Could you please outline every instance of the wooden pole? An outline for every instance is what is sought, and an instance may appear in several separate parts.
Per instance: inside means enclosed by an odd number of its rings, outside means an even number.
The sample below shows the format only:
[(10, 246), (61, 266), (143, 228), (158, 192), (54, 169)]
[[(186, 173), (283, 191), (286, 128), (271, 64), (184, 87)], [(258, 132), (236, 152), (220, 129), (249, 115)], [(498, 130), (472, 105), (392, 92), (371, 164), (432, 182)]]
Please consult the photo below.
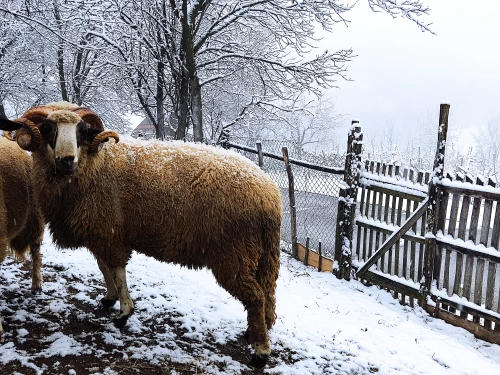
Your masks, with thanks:
[(257, 141), (256, 144), (257, 149), (258, 153), (258, 164), (261, 169), (263, 168), (263, 156), (262, 145), (261, 141)]
[(318, 262), (318, 271), (321, 272), (322, 270), (322, 262), (323, 258), (322, 253), (322, 245), (321, 241), (319, 241), (318, 246), (318, 257), (319, 255)]
[(309, 249), (310, 241), (310, 236), (306, 237), (305, 255), (304, 256), (304, 265), (308, 265), (309, 252), (310, 248)]
[(432, 174), (430, 179), (428, 192), (429, 202), (426, 215), (426, 232), (425, 249), (423, 273), (423, 278), (420, 288), (421, 299), (419, 303), (424, 308), (427, 302), (427, 298), (430, 294), (434, 271), (435, 257), (439, 252), (436, 252), (436, 242), (435, 237), (437, 233), (438, 225), (439, 211), (441, 203), (441, 180), (443, 179), (445, 154), (448, 126), (448, 120), (450, 105), (442, 103), (440, 107), (438, 135), (437, 147)]
[(292, 255), (296, 260), (298, 257), (297, 233), (296, 220), (296, 209), (295, 204), (294, 185), (294, 181), (293, 174), (289, 160), (288, 152), (287, 147), (283, 147), (282, 150), (284, 160), (289, 182), (289, 199), (290, 209), (291, 231), (292, 251)]
[(345, 166), (344, 180), (340, 189), (337, 214), (337, 224), (335, 244), (335, 254), (334, 259), (336, 262), (333, 271), (338, 278), (350, 279), (352, 263), (352, 245), (357, 194), (357, 190), (361, 168), (361, 155), (363, 143), (363, 134), (358, 120), (353, 120), (351, 126), (348, 136), (347, 152)]

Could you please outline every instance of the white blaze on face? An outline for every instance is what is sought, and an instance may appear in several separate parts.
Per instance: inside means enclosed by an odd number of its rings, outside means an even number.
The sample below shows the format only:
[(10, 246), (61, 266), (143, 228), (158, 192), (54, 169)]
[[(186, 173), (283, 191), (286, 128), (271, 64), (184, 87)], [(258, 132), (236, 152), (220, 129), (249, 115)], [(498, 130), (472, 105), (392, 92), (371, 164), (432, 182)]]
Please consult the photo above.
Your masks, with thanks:
[(78, 156), (76, 126), (78, 124), (68, 123), (58, 123), (58, 129), (56, 142), (55, 144), (54, 155), (56, 159), (61, 159), (67, 157), (73, 156), (75, 158), (73, 162), (78, 163)]

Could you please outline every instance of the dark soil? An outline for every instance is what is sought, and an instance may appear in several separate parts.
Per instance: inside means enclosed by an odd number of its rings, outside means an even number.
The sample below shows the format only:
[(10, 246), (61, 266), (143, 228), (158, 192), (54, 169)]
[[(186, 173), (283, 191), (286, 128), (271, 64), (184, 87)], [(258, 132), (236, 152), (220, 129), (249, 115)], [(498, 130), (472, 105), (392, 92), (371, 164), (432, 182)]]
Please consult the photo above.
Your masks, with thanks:
[[(1, 365), (6, 360), (0, 357), (0, 374), (18, 374), (29, 375), (38, 373), (30, 363), (43, 370), (43, 374), (199, 374), (206, 373), (194, 363), (177, 363), (165, 357), (161, 363), (153, 363), (143, 360), (131, 359), (133, 352), (129, 350), (140, 343), (142, 348), (150, 343), (158, 344), (155, 335), (165, 333), (166, 326), (174, 336), (174, 341), (180, 348), (196, 357), (196, 351), (207, 350), (219, 356), (228, 356), (242, 364), (249, 364), (252, 352), (250, 346), (245, 342), (242, 331), (235, 341), (221, 345), (212, 337), (204, 337), (202, 342), (184, 337), (185, 330), (180, 327), (173, 314), (167, 316), (141, 317), (142, 324), (150, 329), (148, 334), (141, 333), (140, 337), (124, 328), (122, 338), (126, 345), (118, 347), (107, 342), (101, 333), (107, 330), (115, 310), (94, 306), (71, 297), (78, 292), (70, 286), (79, 279), (67, 280), (67, 294), (63, 300), (69, 307), (63, 312), (56, 313), (46, 307), (50, 301), (54, 302), (63, 297), (53, 295), (54, 291), (45, 291), (40, 295), (34, 295), (23, 287), (20, 292), (5, 291), (1, 297), (7, 306), (1, 312), (5, 333), (1, 340), (0, 345), (13, 345), (16, 349), (29, 353), (29, 361), (14, 360)], [(76, 339), (82, 347), (81, 355), (52, 355), (47, 357), (36, 355), (45, 351), (51, 345), (45, 338), (58, 332)], [(274, 351), (268, 362), (267, 368), (273, 368), (278, 362), (293, 363), (290, 353)], [(53, 276), (58, 272), (55, 266), (46, 265), (44, 269), (44, 282), (56, 280)], [(27, 284), (30, 279), (30, 263), (26, 262), (22, 267), (22, 276)], [(95, 280), (95, 293), (90, 298), (98, 299), (102, 294), (103, 288), (100, 280)], [(213, 362), (212, 365), (218, 367), (220, 373), (236, 373), (225, 368), (224, 362)], [(14, 317), (20, 305), (27, 312), (25, 321)], [(262, 374), (262, 370), (249, 368), (239, 373), (246, 375), (251, 374)], [(21, 329), (27, 330), (30, 334), (18, 335)], [(5, 283), (0, 273), (0, 283)]]

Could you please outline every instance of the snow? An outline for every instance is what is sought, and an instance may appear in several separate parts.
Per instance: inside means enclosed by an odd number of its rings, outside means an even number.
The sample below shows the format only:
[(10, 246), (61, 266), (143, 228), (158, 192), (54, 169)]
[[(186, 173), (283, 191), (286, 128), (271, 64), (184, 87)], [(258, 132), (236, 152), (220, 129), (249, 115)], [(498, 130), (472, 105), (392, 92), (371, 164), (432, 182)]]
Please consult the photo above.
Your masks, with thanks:
[(472, 250), (476, 252), (491, 256), (492, 257), (500, 258), (500, 253), (496, 248), (492, 247), (487, 247), (482, 244), (476, 244), (470, 240), (465, 241), (459, 238), (455, 238), (449, 234), (445, 236), (440, 230), (435, 237), (441, 241), (445, 244), (453, 245), (464, 248)]
[[(290, 375), (325, 374), (457, 374), (500, 374), (500, 347), (476, 339), (468, 332), (431, 317), (421, 309), (402, 306), (387, 293), (374, 286), (368, 288), (356, 281), (337, 280), (332, 274), (314, 271), (282, 252), (277, 294), (277, 323), (270, 332), (272, 354), (269, 367), (263, 373)], [(136, 301), (136, 313), (130, 318), (127, 329), (121, 332), (108, 321), (109, 316), (100, 319), (82, 311), (79, 319), (105, 320), (100, 331), (89, 330), (88, 335), (101, 335), (112, 350), (131, 362), (142, 360), (155, 364), (170, 360), (179, 363), (196, 363), (198, 372), (206, 374), (248, 374), (248, 367), (231, 356), (216, 352), (207, 342), (208, 337), (220, 344), (232, 343), (246, 329), (246, 315), (242, 305), (218, 286), (210, 272), (189, 270), (175, 265), (161, 263), (135, 252), (126, 270), (132, 298)], [(64, 318), (79, 311), (75, 306), (75, 302), (97, 309), (97, 302), (104, 294), (102, 278), (92, 255), (86, 249), (70, 250), (55, 249), (47, 232), (42, 249), (45, 281), (42, 294), (34, 298), (28, 291), (15, 312), (10, 311), (4, 300), (0, 300), (0, 311), (6, 322), (5, 342), (0, 342), (0, 365), (17, 360), (41, 374), (50, 373), (35, 364), (37, 358), (54, 358), (54, 364), (61, 356), (91, 354), (97, 358), (109, 348), (101, 347), (94, 341), (83, 343), (83, 336), (63, 334), (57, 315)], [(0, 296), (9, 291), (21, 293), (30, 289), (29, 278), (20, 278), (29, 271), (8, 257), (0, 267), (0, 279), (9, 281), (0, 284)], [(23, 327), (23, 323), (30, 320), (45, 321), (43, 338), (46, 348), (39, 353), (17, 345), (14, 337), (29, 339), (32, 334)], [(167, 315), (186, 330), (182, 338), (177, 337), (172, 326), (163, 326), (156, 331), (154, 343), (141, 336), (149, 331), (146, 320), (160, 320)], [(94, 370), (109, 374), (118, 374), (111, 367)], [(191, 339), (190, 346), (182, 346), (180, 340)]]

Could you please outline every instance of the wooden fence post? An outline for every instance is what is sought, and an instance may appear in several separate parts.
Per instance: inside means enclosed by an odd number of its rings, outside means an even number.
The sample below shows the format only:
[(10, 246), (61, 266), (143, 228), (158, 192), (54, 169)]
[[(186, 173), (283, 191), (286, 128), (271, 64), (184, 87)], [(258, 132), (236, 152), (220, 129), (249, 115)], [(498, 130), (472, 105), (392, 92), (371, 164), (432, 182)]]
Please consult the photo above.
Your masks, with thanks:
[(263, 158), (262, 145), (261, 141), (257, 141), (256, 144), (256, 146), (258, 154), (258, 164), (261, 169), (263, 168)]
[(304, 265), (308, 266), (309, 250), (310, 250), (309, 246), (310, 242), (310, 238), (308, 235), (306, 238), (305, 254), (304, 257)]
[(351, 256), (352, 252), (352, 245), (357, 194), (357, 189), (359, 181), (359, 176), (361, 168), (361, 156), (363, 141), (363, 134), (358, 120), (353, 120), (351, 126), (348, 136), (346, 160), (345, 165), (344, 180), (340, 189), (339, 194), (336, 229), (335, 250), (334, 259), (336, 263), (333, 269), (334, 274), (339, 278), (350, 279), (352, 260)]
[(295, 205), (294, 184), (294, 180), (292, 170), (289, 161), (288, 151), (287, 147), (283, 147), (282, 150), (284, 160), (289, 182), (289, 201), (290, 207), (291, 229), (292, 253), (292, 258), (298, 259), (297, 231), (296, 224), (296, 209)]
[[(441, 252), (436, 252), (436, 241), (435, 237), (437, 233), (439, 213), (441, 202), (441, 180), (443, 179), (444, 169), (445, 152), (448, 126), (448, 119), (450, 104), (440, 104), (439, 125), (437, 147), (432, 173), (430, 178), (428, 194), (429, 200), (426, 216), (426, 228), (425, 249), (423, 275), (423, 279), (421, 282), (420, 290), (421, 298), (419, 302), (422, 307), (426, 307), (427, 298), (430, 294), (433, 280), (435, 256)], [(439, 305), (434, 308), (438, 309)]]

